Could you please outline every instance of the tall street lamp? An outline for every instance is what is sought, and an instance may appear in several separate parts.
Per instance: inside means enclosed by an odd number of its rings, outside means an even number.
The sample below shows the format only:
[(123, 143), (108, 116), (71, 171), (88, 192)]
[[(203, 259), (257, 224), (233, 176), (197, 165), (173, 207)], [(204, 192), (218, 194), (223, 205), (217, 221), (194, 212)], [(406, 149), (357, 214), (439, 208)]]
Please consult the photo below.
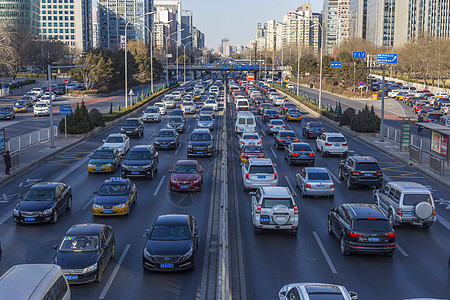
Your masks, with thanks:
[(150, 33), (150, 53), (151, 63), (150, 61), (151, 67), (151, 93), (155, 92), (154, 91), (153, 73), (153, 31), (151, 30), (146, 26), (143, 27)]
[[(282, 51), (281, 60), (281, 65), (284, 66), (284, 43), (283, 39), (279, 39), (281, 40), (281, 47)], [(286, 23), (280, 22), (276, 23), (279, 24), (283, 26), (286, 26)]]
[[(183, 50), (183, 55), (184, 71), (184, 84), (186, 84), (186, 53), (185, 55), (186, 46), (194, 42), (193, 40), (183, 45), (184, 51)], [(193, 35), (189, 36), (190, 37)]]
[[(183, 29), (175, 31), (176, 32), (170, 33), (170, 34), (166, 36), (166, 60), (165, 58), (166, 66), (166, 86), (168, 86), (168, 77), (169, 73), (168, 66), (168, 62), (167, 58), (168, 54), (168, 43), (170, 36), (178, 33), (184, 30), (184, 27)], [(177, 52), (178, 50), (178, 44), (177, 46)], [(175, 42), (177, 43), (176, 39)], [(168, 24), (167, 22), (166, 24)], [(178, 81), (178, 78), (177, 79)]]

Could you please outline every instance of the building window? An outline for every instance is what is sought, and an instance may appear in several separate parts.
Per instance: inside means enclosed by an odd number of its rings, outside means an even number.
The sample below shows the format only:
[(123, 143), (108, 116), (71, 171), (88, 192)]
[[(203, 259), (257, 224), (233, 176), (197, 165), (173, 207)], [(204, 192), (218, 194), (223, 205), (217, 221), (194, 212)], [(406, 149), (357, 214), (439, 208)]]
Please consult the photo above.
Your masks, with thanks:
[(70, 29), (70, 33), (74, 33), (74, 29)]
[(70, 17), (66, 16), (65, 15), (64, 20), (68, 21), (70, 19), (68, 18)]
[(43, 22), (42, 25), (44, 27), (46, 27), (46, 22)]
[(51, 33), (52, 33), (52, 29), (48, 29), (48, 32)]
[(63, 23), (61, 21), (59, 24), (60, 27), (63, 27)]
[(65, 39), (69, 39), (69, 35), (67, 35), (66, 34)]
[(61, 9), (64, 7), (61, 5), (59, 5), (58, 8)]
[(70, 23), (70, 27), (74, 27), (74, 23)]
[(45, 35), (43, 35), (43, 39), (47, 39), (47, 36)]
[(65, 27), (69, 27), (69, 23), (67, 21), (65, 24)]
[(71, 35), (71, 39), (74, 40), (75, 38), (75, 36), (73, 35)]
[(65, 33), (69, 33), (69, 29), (65, 29)]
[(74, 9), (74, 5), (70, 5), (70, 9)]
[(47, 33), (47, 30), (45, 29), (43, 29), (43, 33)]
[(70, 20), (73, 21), (74, 20), (74, 16), (70, 16)]
[(50, 21), (48, 24), (48, 27), (52, 27), (52, 23)]
[(74, 11), (70, 11), (70, 14), (74, 14)]
[(59, 16), (59, 20), (62, 21), (63, 19), (63, 17), (61, 16)]
[(46, 16), (44, 16), (43, 15), (42, 20), (46, 20)]
[(55, 27), (59, 26), (57, 24), (59, 23), (55, 22), (54, 21), (54, 25), (53, 23), (54, 27)]
[(60, 28), (59, 33), (63, 33), (63, 29), (61, 29)]

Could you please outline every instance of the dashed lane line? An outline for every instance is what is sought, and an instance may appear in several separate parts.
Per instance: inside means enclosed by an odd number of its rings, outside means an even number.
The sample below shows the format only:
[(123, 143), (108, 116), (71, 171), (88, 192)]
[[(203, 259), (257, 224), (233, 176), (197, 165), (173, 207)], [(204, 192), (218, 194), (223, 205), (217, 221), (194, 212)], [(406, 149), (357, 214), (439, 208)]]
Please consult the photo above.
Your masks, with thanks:
[(328, 254), (316, 231), (314, 231), (312, 232), (318, 244), (320, 249), (326, 260), (333, 274), (337, 274), (337, 271)]
[(154, 193), (153, 192), (153, 196), (156, 196), (158, 193), (160, 189), (162, 184), (164, 181), (166, 177), (165, 174), (161, 179)]
[(288, 177), (289, 176), (285, 176), (285, 180), (286, 180), (291, 190), (291, 192), (294, 192), (295, 190), (290, 181)]
[(403, 256), (408, 257), (408, 255), (402, 247), (397, 243), (396, 244), (396, 248), (400, 251)]
[(273, 151), (273, 147), (270, 147), (270, 149), (275, 159), (277, 159), (277, 156), (274, 150)]
[(130, 244), (127, 244), (120, 258), (111, 275), (102, 292), (99, 297), (99, 299), (104, 299), (108, 291), (120, 268), (127, 253), (131, 246)]

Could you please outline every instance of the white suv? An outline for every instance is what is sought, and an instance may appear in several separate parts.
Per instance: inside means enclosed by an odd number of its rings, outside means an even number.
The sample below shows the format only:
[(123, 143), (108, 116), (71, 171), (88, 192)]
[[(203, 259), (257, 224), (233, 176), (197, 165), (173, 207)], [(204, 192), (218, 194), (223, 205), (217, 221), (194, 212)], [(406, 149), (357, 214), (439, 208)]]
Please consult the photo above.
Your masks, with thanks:
[(162, 101), (164, 104), (166, 109), (169, 108), (176, 108), (176, 106), (175, 97), (172, 95), (166, 95)]
[(255, 192), (251, 192), (252, 196), (252, 221), (255, 234), (260, 234), (263, 229), (282, 230), (289, 230), (292, 235), (297, 235), (299, 222), (298, 209), (293, 198), (296, 194), (290, 192), (289, 188), (285, 187), (260, 187)]
[(348, 144), (344, 136), (340, 133), (330, 133), (326, 132), (318, 136), (316, 140), (316, 150), (321, 153), (322, 157), (330, 154), (338, 154), (344, 157), (348, 157)]
[(143, 121), (146, 122), (161, 122), (161, 113), (159, 108), (155, 106), (148, 106), (143, 113)]
[(196, 113), (196, 106), (194, 102), (192, 101), (183, 101), (181, 104), (181, 108), (184, 112), (185, 114), (190, 113)]
[(273, 163), (270, 158), (249, 158), (245, 164), (242, 164), (242, 176), (244, 188), (244, 191), (248, 191), (251, 189), (255, 189), (264, 186), (278, 186), (278, 175)]

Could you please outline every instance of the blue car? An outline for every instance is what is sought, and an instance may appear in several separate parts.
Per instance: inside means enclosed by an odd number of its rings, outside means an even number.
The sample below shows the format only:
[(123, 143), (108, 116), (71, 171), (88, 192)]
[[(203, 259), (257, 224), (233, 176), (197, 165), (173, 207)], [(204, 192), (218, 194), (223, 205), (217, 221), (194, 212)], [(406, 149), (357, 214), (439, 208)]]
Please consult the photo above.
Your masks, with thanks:
[(9, 106), (2, 106), (4, 107), (0, 107), (0, 119), (6, 119), (11, 120), (15, 118), (15, 112), (13, 107)]

